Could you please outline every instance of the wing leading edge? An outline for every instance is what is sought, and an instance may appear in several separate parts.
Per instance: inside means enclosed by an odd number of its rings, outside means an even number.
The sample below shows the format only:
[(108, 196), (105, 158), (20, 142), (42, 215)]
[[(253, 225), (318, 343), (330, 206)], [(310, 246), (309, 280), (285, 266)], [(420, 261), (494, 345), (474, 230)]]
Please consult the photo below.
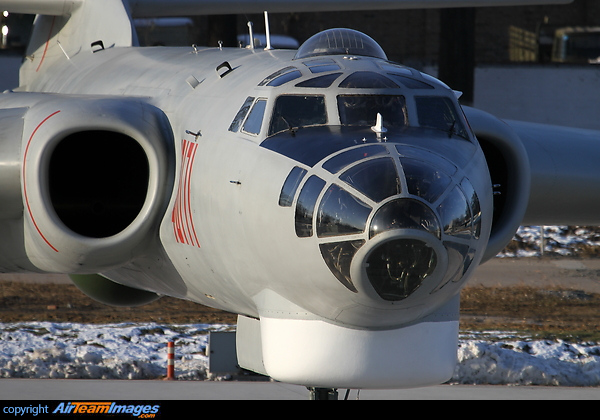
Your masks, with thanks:
[[(375, 10), (434, 8), (508, 6), (554, 4), (569, 4), (573, 0), (378, 0), (365, 2), (364, 0), (263, 0), (259, 1), (249, 0), (123, 0), (129, 7), (133, 17), (151, 17), (193, 15), (228, 14), (249, 13), (261, 13), (266, 10), (273, 13)], [(0, 9), (15, 13), (40, 14), (60, 16), (70, 14), (87, 0), (0, 0)]]

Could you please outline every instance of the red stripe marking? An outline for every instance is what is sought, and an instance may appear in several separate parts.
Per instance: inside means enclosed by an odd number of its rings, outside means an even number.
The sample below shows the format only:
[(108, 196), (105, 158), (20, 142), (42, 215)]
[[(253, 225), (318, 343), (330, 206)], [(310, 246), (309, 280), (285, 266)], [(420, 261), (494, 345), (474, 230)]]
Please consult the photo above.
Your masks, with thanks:
[(54, 16), (52, 20), (51, 26), (45, 46), (41, 61), (40, 62), (36, 70), (37, 73), (39, 71), (46, 56), (47, 51), (49, 46), (49, 44), (52, 34), (56, 18), (56, 16)]
[(177, 194), (171, 217), (175, 239), (179, 243), (200, 247), (200, 244), (196, 234), (191, 206), (192, 202), (191, 197), (191, 182), (194, 162), (198, 145), (184, 139), (181, 145), (181, 166)]
[(190, 171), (189, 162), (189, 151), (191, 144), (186, 141), (182, 148), (183, 149), (182, 158), (183, 156), (182, 167), (181, 181), (180, 200), (180, 204), (178, 217), (178, 221), (182, 230), (182, 234), (183, 242), (188, 244), (190, 243), (189, 232), (189, 227), (187, 217), (187, 209), (188, 205), (186, 192), (188, 187), (188, 176)]
[(52, 117), (61, 112), (60, 110), (56, 111), (45, 118), (34, 130), (29, 138), (25, 151), (23, 159), (23, 165), (22, 173), (24, 193), (24, 197), (29, 215), (38, 233), (42, 238), (55, 252), (59, 252), (47, 239), (42, 233), (33, 216), (29, 202), (27, 193), (26, 176), (26, 167), (27, 157), (30, 145), (33, 138), (40, 127), (47, 121)]
[(196, 150), (199, 144), (194, 144), (193, 157), (192, 155), (190, 166), (190, 172), (188, 176), (188, 187), (187, 191), (188, 199), (188, 216), (191, 222), (191, 233), (195, 241), (196, 246), (200, 247), (192, 217), (191, 202), (191, 168), (193, 167), (196, 155)]

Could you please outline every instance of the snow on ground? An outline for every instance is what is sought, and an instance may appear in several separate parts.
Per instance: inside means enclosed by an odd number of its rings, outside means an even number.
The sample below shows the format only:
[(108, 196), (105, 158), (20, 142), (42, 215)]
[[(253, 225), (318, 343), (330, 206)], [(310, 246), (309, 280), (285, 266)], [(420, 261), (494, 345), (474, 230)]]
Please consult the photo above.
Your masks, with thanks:
[[(179, 325), (135, 324), (118, 324), (100, 325), (40, 322), (0, 323), (0, 378), (154, 379), (166, 376), (167, 342), (173, 340), (176, 344), (175, 374), (179, 380), (220, 380), (224, 377), (209, 375), (206, 351), (210, 331), (234, 331), (234, 326), (201, 324)], [(504, 331), (461, 335), (458, 350), (458, 363), (451, 383), (474, 384), (585, 386), (600, 386), (600, 345), (596, 343), (569, 343), (564, 341), (537, 340)], [(545, 252), (572, 256), (581, 244), (595, 246), (599, 245), (600, 236), (592, 228), (544, 227)], [(533, 256), (540, 254), (540, 227), (521, 227), (515, 236), (519, 245), (510, 252), (504, 252), (498, 257)]]
[(589, 253), (590, 249), (600, 246), (600, 230), (596, 227), (543, 226), (521, 226), (516, 233), (513, 241), (510, 246), (497, 255), (500, 257), (532, 257), (541, 255), (541, 245), (543, 242), (545, 255), (552, 255), (571, 256), (580, 255), (585, 252)]
[(0, 323), (0, 378), (133, 379), (145, 379), (158, 378), (166, 375), (167, 342), (175, 341), (177, 353), (176, 373), (179, 379), (207, 379), (208, 359), (205, 354), (209, 331), (223, 331), (234, 330), (232, 326), (203, 324), (183, 325), (169, 325), (125, 323), (100, 325), (89, 324), (40, 322), (23, 322), (19, 323)]
[[(205, 354), (208, 341), (208, 332), (233, 330), (232, 326), (199, 324), (180, 325), (138, 324), (116, 324), (102, 325), (38, 322), (0, 323), (0, 378), (131, 379), (156, 379), (166, 376), (167, 344), (171, 339), (176, 343), (175, 373), (178, 380), (223, 380), (223, 376), (212, 377), (208, 372), (208, 359)], [(506, 384), (574, 386), (600, 386), (600, 345), (589, 343), (574, 344), (561, 341), (536, 341), (525, 337), (498, 332), (474, 335), (461, 335), (458, 350), (458, 364), (451, 382), (465, 384)]]

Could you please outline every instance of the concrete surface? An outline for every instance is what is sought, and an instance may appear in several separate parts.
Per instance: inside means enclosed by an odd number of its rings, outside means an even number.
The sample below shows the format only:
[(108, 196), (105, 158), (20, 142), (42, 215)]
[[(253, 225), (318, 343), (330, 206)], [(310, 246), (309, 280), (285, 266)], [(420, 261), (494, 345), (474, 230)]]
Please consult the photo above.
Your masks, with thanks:
[[(15, 379), (0, 379), (0, 399), (13, 401), (26, 400), (82, 401), (123, 400), (157, 401), (166, 400), (309, 400), (309, 392), (305, 387), (274, 382), (225, 382), (179, 381), (91, 380)], [(600, 400), (600, 388), (533, 387), (529, 386), (489, 386), (442, 385), (433, 387), (399, 390), (350, 390), (348, 400), (535, 400)], [(340, 388), (338, 399), (344, 399), (346, 390)]]

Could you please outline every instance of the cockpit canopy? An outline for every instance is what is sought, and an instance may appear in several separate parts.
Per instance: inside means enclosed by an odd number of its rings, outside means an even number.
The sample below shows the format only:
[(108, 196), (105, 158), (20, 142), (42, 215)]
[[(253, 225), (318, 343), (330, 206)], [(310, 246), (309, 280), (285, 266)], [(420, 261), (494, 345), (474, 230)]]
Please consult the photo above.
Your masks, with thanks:
[(351, 55), (372, 57), (387, 60), (387, 56), (381, 47), (370, 37), (358, 31), (348, 29), (338, 28), (323, 31), (313, 36), (303, 43), (297, 52), (295, 59), (302, 59), (310, 57), (325, 55)]

